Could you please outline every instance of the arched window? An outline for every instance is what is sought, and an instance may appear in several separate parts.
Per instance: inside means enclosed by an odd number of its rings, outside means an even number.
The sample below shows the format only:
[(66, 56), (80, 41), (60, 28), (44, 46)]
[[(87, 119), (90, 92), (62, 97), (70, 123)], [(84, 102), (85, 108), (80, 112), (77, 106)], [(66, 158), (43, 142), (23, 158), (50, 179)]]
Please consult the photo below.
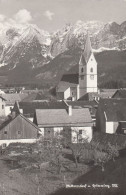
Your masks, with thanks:
[(93, 72), (93, 68), (92, 69), (91, 67), (90, 72)]
[(84, 69), (82, 67), (81, 70), (82, 74), (84, 71)]

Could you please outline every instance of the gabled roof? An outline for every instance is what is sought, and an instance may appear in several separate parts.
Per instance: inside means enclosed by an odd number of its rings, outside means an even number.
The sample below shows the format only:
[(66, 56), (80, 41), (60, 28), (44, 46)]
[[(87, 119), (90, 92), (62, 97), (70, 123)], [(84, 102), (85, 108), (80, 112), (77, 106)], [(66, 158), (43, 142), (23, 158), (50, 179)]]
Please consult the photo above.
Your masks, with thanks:
[(61, 79), (61, 82), (65, 82), (70, 84), (69, 85), (72, 83), (73, 84), (78, 84), (79, 83), (78, 78), (78, 73), (73, 73), (75, 74), (70, 73), (72, 74), (68, 73), (70, 74), (64, 74)]
[(84, 53), (83, 52), (84, 58), (86, 62), (87, 63), (92, 53), (91, 41), (90, 40), (88, 32), (87, 34), (85, 46)]
[(26, 94), (13, 93), (11, 94), (2, 94), (1, 96), (6, 100), (6, 104), (14, 104), (16, 100), (17, 101), (21, 101), (28, 95)]
[(30, 124), (35, 127), (37, 131), (39, 131), (41, 130), (37, 127), (38, 126), (31, 122), (31, 121), (21, 114), (18, 114), (18, 116), (17, 114), (15, 118), (10, 118), (12, 117), (8, 118), (9, 119), (5, 121), (5, 122), (1, 124), (0, 129), (1, 130), (8, 125), (18, 117), (18, 118), (21, 117), (22, 119), (26, 121)]
[(78, 84), (66, 82), (62, 81), (60, 81), (57, 87), (57, 92), (65, 92), (69, 87), (73, 88), (71, 87), (75, 87), (76, 89), (77, 85)]
[(79, 62), (79, 65), (83, 66), (86, 65), (86, 60), (85, 62), (84, 54), (81, 54)]
[(96, 114), (96, 110), (98, 106), (98, 103), (97, 102), (93, 100), (94, 101), (67, 101), (67, 104), (72, 106), (73, 110), (74, 109), (89, 108), (91, 115), (95, 115)]
[(46, 102), (46, 101), (43, 102), (37, 101), (35, 102), (19, 102), (19, 108), (22, 109), (23, 109), (23, 115), (30, 117), (33, 117), (36, 109), (65, 109), (66, 105), (63, 101), (59, 102), (55, 101)]
[(46, 127), (53, 126), (72, 126), (93, 126), (91, 125), (92, 121), (91, 116), (88, 108), (85, 108), (81, 109), (74, 109), (72, 110), (72, 114), (70, 117), (68, 114), (66, 110), (67, 109), (52, 109), (36, 110), (36, 116), (37, 124), (40, 126), (44, 126), (42, 127), (48, 126)]
[(112, 97), (113, 98), (117, 98), (115, 97), (120, 98), (126, 98), (126, 89), (120, 89), (116, 91)]
[(120, 121), (126, 121), (126, 99), (115, 99), (109, 98), (111, 99), (101, 99), (99, 103), (99, 107), (101, 107), (103, 113), (104, 112), (105, 112), (107, 119), (107, 121), (119, 122)]

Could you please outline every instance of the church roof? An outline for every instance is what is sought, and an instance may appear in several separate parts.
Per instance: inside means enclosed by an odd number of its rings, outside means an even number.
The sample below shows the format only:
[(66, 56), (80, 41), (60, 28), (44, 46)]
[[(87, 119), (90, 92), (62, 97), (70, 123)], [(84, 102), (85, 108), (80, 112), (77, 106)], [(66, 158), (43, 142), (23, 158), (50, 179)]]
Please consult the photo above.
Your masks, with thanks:
[(81, 54), (79, 62), (79, 65), (83, 66), (81, 65), (86, 65), (86, 63), (85, 58), (83, 54)]
[(86, 63), (87, 63), (92, 53), (91, 41), (90, 40), (88, 32), (87, 34), (86, 43), (85, 44), (85, 48), (83, 53)]

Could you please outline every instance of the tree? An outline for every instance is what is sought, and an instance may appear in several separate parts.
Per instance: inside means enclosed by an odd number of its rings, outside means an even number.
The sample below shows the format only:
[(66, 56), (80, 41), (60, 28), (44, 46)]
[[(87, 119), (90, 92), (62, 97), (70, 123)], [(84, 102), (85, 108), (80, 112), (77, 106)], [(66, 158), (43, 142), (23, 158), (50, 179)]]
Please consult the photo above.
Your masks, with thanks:
[(103, 171), (104, 171), (104, 167), (105, 163), (109, 160), (109, 157), (107, 153), (99, 150), (98, 149), (94, 149), (94, 153), (93, 151), (94, 155), (94, 159), (95, 165), (97, 165), (101, 166), (102, 170)]
[(57, 136), (49, 140), (44, 140), (46, 139), (42, 138), (41, 139), (38, 143), (39, 150), (40, 162), (49, 162), (50, 166), (55, 166), (57, 169), (59, 175), (61, 172), (61, 171), (63, 164), (63, 153), (61, 145), (60, 136)]
[(112, 143), (108, 143), (108, 147), (107, 150), (109, 158), (109, 159), (113, 159), (113, 161), (115, 161), (115, 157), (118, 157), (119, 155), (119, 150), (118, 152), (119, 148), (116, 143), (116, 145), (114, 145), (110, 144)]

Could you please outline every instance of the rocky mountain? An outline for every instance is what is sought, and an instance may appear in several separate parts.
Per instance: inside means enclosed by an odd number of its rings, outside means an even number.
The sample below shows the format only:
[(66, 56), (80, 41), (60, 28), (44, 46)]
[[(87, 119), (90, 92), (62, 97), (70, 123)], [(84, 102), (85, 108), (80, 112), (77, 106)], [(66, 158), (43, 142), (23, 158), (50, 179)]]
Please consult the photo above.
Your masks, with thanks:
[(37, 67), (46, 63), (47, 63), (50, 58), (50, 56), (48, 60), (48, 53), (50, 42), (50, 37), (49, 33), (41, 30), (35, 26), (33, 25), (29, 25), (23, 29), (19, 29), (13, 28), (8, 29), (4, 35), (2, 40), (4, 40), (2, 46), (3, 44), (3, 50), (1, 54), (1, 66), (3, 66), (8, 65), (9, 71), (17, 67), (20, 62), (24, 60), (24, 61), (31, 62), (32, 69), (33, 68)]
[[(17, 26), (6, 27), (0, 30), (0, 76), (7, 76), (7, 82), (14, 83), (19, 82), (40, 82), (53, 84), (58, 82), (62, 75), (63, 74), (77, 64), (81, 51), (84, 47), (86, 34), (89, 33), (91, 40), (93, 48), (97, 56), (102, 54), (104, 50), (108, 53), (114, 52), (113, 50), (121, 55), (121, 50), (126, 50), (126, 22), (124, 22), (120, 25), (114, 22), (108, 23), (107, 24), (100, 22), (96, 21), (86, 22), (78, 21), (75, 25), (68, 24), (63, 28), (52, 34), (49, 33), (40, 29), (35, 25), (32, 24), (24, 26)], [(106, 67), (110, 64), (115, 63), (114, 58), (110, 59), (111, 63), (107, 61)]]
[(101, 49), (99, 48), (104, 48), (104, 50), (113, 49), (120, 49), (118, 50), (126, 49), (126, 22), (124, 22), (120, 25), (114, 22), (108, 23), (106, 24), (101, 22), (95, 21), (87, 22), (85, 23), (81, 21), (79, 21), (74, 25), (68, 25), (64, 28), (53, 35), (51, 46), (51, 52), (53, 56), (57, 56), (56, 55), (74, 47), (78, 47), (76, 46), (83, 48), (84, 46), (85, 38), (88, 30), (91, 40), (93, 49), (96, 50)]

